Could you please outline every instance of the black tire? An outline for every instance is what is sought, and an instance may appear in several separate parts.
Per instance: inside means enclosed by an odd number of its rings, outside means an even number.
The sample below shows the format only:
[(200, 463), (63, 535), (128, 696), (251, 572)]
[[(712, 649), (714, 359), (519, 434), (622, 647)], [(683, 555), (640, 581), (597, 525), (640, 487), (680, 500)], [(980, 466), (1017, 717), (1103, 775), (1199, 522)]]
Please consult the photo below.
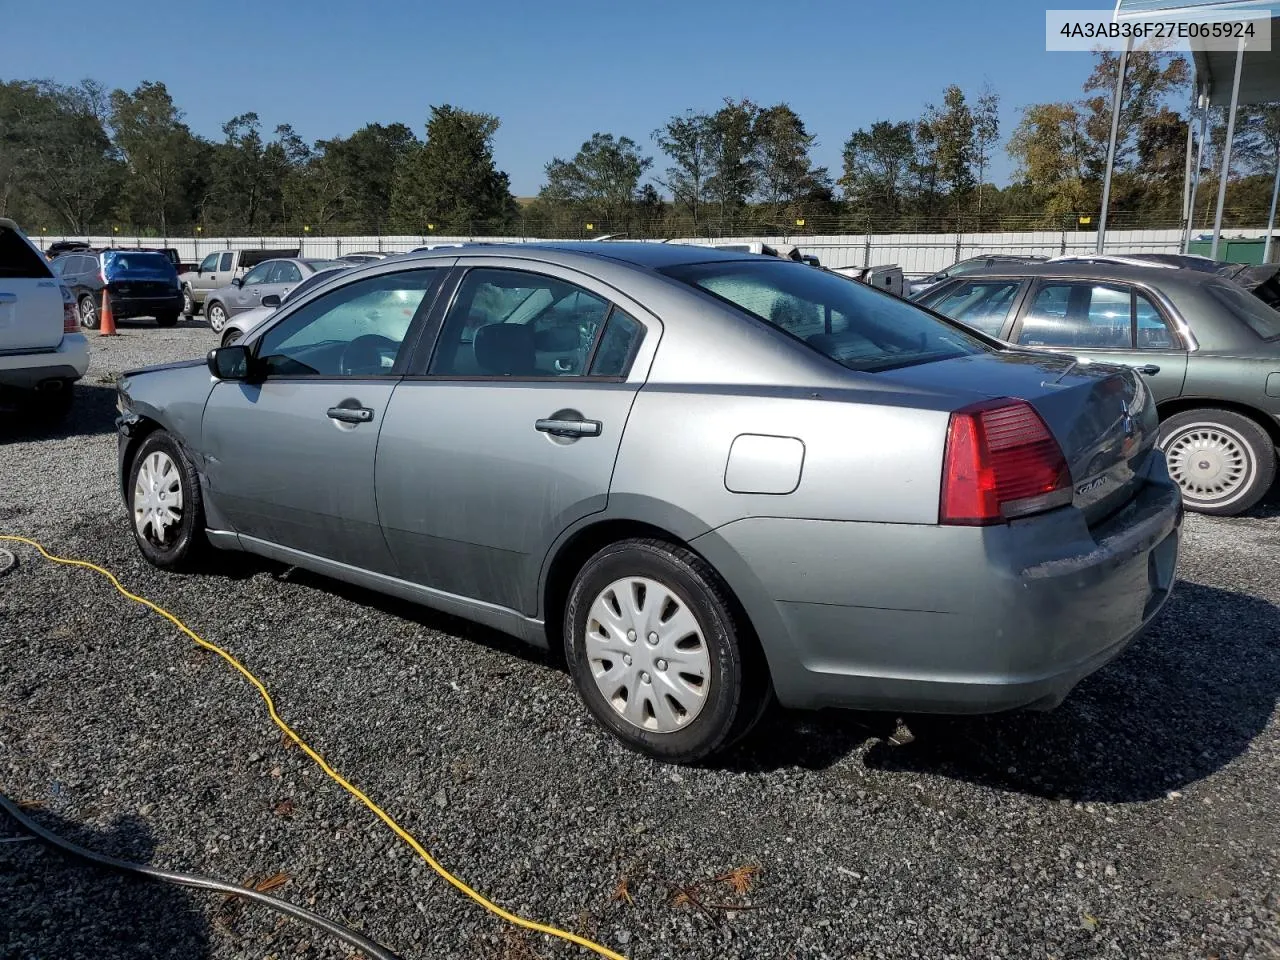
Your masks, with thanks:
[[(706, 561), (690, 550), (660, 540), (632, 539), (613, 544), (596, 553), (579, 571), (569, 595), (564, 622), (565, 652), (569, 670), (587, 707), (601, 725), (629, 748), (658, 760), (681, 764), (699, 763), (744, 737), (760, 717), (770, 690), (767, 670), (757, 652), (756, 642), (723, 581)], [(586, 630), (592, 604), (612, 583), (628, 577), (641, 577), (657, 582), (676, 597), (693, 616), (703, 637), (710, 664), (709, 677), (710, 691), (700, 709), (685, 725), (671, 732), (650, 732), (628, 720), (610, 704), (596, 683), (586, 652)]]
[[(1160, 426), (1159, 445), (1168, 457), (1170, 474), (1182, 488), (1184, 505), (1187, 510), (1211, 515), (1232, 516), (1249, 510), (1265, 496), (1275, 480), (1277, 467), (1276, 447), (1266, 429), (1248, 417), (1230, 410), (1206, 407), (1182, 412), (1169, 417)], [(1234, 483), (1222, 483), (1224, 469), (1240, 475)]]
[(189, 286), (182, 287), (183, 301), (182, 313), (185, 318), (189, 320), (193, 318), (196, 312), (196, 307), (191, 290)]
[(156, 320), (159, 327), (168, 328), (175, 327), (178, 321), (179, 314), (168, 314), (157, 316)]
[[(157, 430), (145, 438), (136, 451), (130, 464), (126, 489), (129, 519), (137, 543), (142, 554), (152, 565), (167, 570), (186, 571), (198, 568), (209, 552), (200, 487), (194, 470), (170, 434), (163, 430)], [(147, 533), (140, 530), (135, 508), (139, 474), (150, 457), (158, 452), (176, 467), (182, 506), (178, 522), (160, 537)]]
[(82, 294), (78, 300), (78, 310), (81, 327), (88, 329), (98, 329), (100, 325), (100, 314), (97, 304), (92, 294)]
[(221, 342), (222, 346), (228, 346), (233, 344), (242, 339), (243, 335), (242, 331), (237, 328), (233, 328), (225, 332)]

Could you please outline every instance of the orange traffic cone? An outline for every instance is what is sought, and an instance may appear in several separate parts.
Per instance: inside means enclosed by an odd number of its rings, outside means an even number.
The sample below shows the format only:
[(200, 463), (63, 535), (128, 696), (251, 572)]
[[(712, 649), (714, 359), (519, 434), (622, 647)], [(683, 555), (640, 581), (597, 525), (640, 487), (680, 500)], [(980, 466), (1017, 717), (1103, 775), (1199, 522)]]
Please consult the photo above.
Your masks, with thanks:
[(100, 315), (100, 336), (116, 336), (117, 332), (112, 311), (110, 306), (108, 290), (104, 287), (102, 295), (102, 305)]

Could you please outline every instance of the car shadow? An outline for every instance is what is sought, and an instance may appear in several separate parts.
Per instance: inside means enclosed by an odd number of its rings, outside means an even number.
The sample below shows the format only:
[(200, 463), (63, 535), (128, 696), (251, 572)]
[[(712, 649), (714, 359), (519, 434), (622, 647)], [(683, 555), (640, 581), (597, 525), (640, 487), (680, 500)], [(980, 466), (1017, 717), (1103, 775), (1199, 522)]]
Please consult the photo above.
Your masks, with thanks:
[[(97, 867), (73, 858), (37, 840), (22, 840), (26, 832), (0, 811), (0, 948), (0, 957), (88, 957), (129, 955), (159, 958), (197, 958), (211, 956), (209, 926), (192, 895), (180, 888)], [(147, 824), (135, 816), (122, 817), (105, 831), (71, 821), (45, 810), (31, 810), (28, 814), (46, 828), (87, 849), (138, 863), (149, 863), (156, 845)]]
[(1082, 682), (1060, 707), (1050, 712), (1019, 712), (978, 717), (906, 716), (903, 730), (894, 716), (848, 712), (796, 713), (782, 711), (724, 758), (723, 767), (755, 771), (794, 767), (826, 769), (869, 743), (862, 762), (876, 772), (934, 775), (1046, 798), (1123, 803), (1155, 799), (1207, 777), (1244, 753), (1272, 719), (1280, 687), (1280, 613), (1274, 604), (1243, 594), (1181, 581), (1155, 624), (1118, 659)]
[(19, 400), (16, 405), (0, 408), (0, 445), (15, 442), (110, 434), (116, 431), (115, 421), (117, 416), (116, 403), (117, 393), (114, 383), (104, 383), (85, 378), (74, 385), (75, 394), (70, 412), (60, 420), (42, 420)]

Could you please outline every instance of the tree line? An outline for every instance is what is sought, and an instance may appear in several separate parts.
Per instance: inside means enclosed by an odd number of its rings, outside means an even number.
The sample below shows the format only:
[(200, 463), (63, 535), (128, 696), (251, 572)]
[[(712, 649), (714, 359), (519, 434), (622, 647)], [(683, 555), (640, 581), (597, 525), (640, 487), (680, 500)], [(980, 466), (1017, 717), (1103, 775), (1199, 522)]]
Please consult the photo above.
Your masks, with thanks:
[[(608, 233), (659, 236), (1052, 228), (1073, 229), (1099, 207), (1118, 57), (1099, 51), (1078, 100), (1024, 106), (1015, 130), (1001, 130), (1001, 96), (989, 87), (967, 92), (953, 84), (913, 119), (884, 119), (852, 132), (843, 145), (842, 168), (834, 173), (813, 163), (815, 139), (791, 105), (726, 99), (713, 110), (686, 110), (640, 138), (597, 131), (571, 155), (549, 159), (538, 195), (517, 200), (492, 154), (500, 118), (447, 104), (431, 107), (421, 135), (406, 123), (369, 123), (348, 136), (307, 142), (287, 123), (267, 132), (253, 111), (229, 118), (216, 140), (194, 134), (162, 82), (144, 82), (132, 91), (110, 90), (90, 79), (70, 86), (46, 80), (0, 82), (0, 215), (16, 218), (32, 233), (144, 233), (158, 235), (363, 234), (585, 236)], [(1110, 223), (1120, 226), (1177, 226), (1181, 220), (1191, 79), (1185, 57), (1136, 51), (1131, 57), (1120, 124)], [(1264, 217), (1280, 146), (1280, 107), (1244, 109), (1238, 118), (1227, 222), (1255, 225)], [(1197, 224), (1212, 210), (1226, 120), (1217, 112), (1204, 151), (1206, 170), (1196, 205)], [(992, 182), (991, 167), (1001, 148), (1013, 163), (1013, 177), (1006, 187)]]

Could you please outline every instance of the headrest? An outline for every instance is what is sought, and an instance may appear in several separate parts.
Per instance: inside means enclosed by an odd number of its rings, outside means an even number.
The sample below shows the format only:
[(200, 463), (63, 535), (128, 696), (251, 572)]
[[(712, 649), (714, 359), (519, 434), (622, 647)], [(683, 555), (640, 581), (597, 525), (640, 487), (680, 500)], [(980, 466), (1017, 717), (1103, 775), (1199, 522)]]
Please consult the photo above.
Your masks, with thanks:
[(534, 333), (530, 325), (495, 323), (478, 328), (474, 338), (474, 350), (477, 362), (486, 373), (504, 375), (529, 375), (535, 372), (535, 352)]

